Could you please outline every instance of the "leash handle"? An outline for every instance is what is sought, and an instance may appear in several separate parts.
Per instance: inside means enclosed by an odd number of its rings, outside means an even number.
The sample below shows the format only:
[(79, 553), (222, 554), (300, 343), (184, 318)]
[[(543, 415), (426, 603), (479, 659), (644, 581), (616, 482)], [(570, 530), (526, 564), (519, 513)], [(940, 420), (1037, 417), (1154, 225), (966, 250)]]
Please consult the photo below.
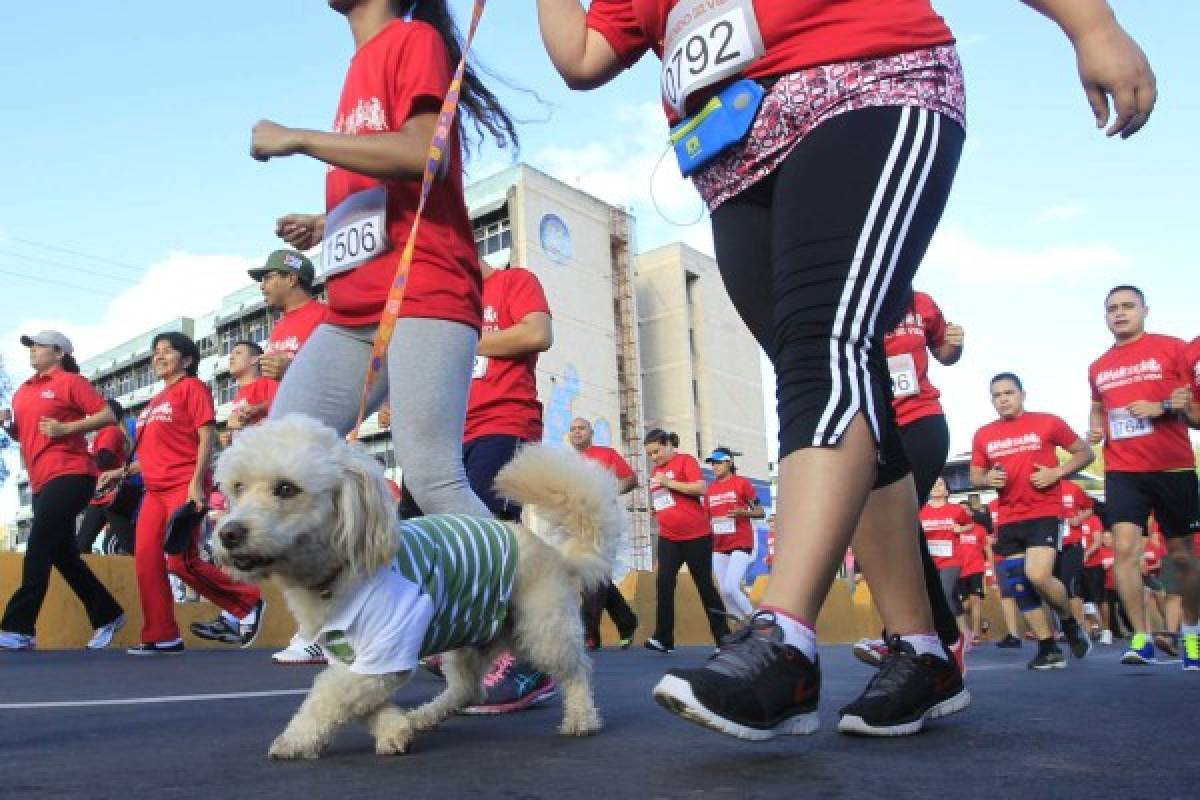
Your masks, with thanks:
[(428, 149), (420, 197), (414, 220), (389, 291), (374, 341), (363, 388), (357, 420), (348, 438), (357, 441), (361, 425), (366, 415), (369, 393), (384, 364), (404, 296), (408, 276), (411, 269), (417, 236), (428, 196), (436, 179), (446, 163), (448, 143), (457, 111), (469, 51), (487, 0), (475, 0), (470, 26), (464, 44), (461, 58), (439, 112), (435, 129)]

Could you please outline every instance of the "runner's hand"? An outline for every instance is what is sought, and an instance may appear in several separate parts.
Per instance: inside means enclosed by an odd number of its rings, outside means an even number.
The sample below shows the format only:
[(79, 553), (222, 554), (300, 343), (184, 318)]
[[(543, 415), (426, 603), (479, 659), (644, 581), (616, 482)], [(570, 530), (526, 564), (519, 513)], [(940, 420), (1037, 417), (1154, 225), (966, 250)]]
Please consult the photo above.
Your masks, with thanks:
[(56, 439), (61, 437), (67, 435), (68, 431), (66, 425), (59, 421), (49, 417), (43, 417), (39, 422), (39, 430), (42, 435), (52, 439)]
[(273, 157), (281, 157), (293, 155), (299, 152), (300, 142), (295, 130), (267, 120), (260, 120), (252, 130), (251, 156), (255, 159), (264, 162)]
[(1188, 409), (1193, 401), (1193, 394), (1191, 389), (1186, 387), (1182, 387), (1173, 391), (1170, 397), (1170, 404), (1173, 409), (1182, 411)]
[(120, 468), (103, 472), (98, 476), (96, 488), (96, 493), (103, 493), (118, 484), (125, 476), (125, 468)]
[(1090, 428), (1087, 434), (1087, 443), (1094, 445), (1098, 445), (1104, 443), (1104, 431), (1098, 428)]
[(194, 505), (198, 509), (207, 509), (207, 494), (202, 485), (194, 481), (189, 485), (188, 498)]
[(7, 427), (11, 426), (12, 422), (12, 413), (10, 409), (0, 409), (0, 425)]
[(1142, 49), (1114, 20), (1110, 25), (1101, 26), (1080, 36), (1074, 43), (1080, 80), (1095, 116), (1097, 128), (1103, 128), (1109, 121), (1109, 97), (1111, 96), (1115, 118), (1106, 131), (1107, 136), (1119, 135), (1128, 139), (1145, 125), (1155, 105), (1157, 94), (1155, 75)]
[(1004, 488), (1007, 483), (1007, 471), (993, 467), (988, 472), (986, 476), (986, 482), (989, 487), (997, 489)]
[(325, 219), (324, 215), (318, 214), (304, 214), (294, 213), (278, 218), (276, 228), (276, 235), (297, 250), (309, 250), (320, 242), (323, 235)]
[(1129, 404), (1126, 409), (1131, 415), (1137, 418), (1156, 418), (1161, 416), (1165, 413), (1162, 403), (1158, 401), (1139, 400)]
[(1043, 490), (1052, 486), (1060, 480), (1061, 480), (1062, 474), (1058, 468), (1046, 467), (1039, 464), (1030, 478), (1032, 485), (1039, 490)]
[(964, 341), (964, 330), (962, 326), (955, 324), (948, 324), (945, 331), (944, 342), (947, 344), (957, 348), (962, 348)]
[(274, 353), (261, 356), (258, 363), (263, 376), (276, 381), (281, 381), (290, 364), (290, 360), (284, 353)]

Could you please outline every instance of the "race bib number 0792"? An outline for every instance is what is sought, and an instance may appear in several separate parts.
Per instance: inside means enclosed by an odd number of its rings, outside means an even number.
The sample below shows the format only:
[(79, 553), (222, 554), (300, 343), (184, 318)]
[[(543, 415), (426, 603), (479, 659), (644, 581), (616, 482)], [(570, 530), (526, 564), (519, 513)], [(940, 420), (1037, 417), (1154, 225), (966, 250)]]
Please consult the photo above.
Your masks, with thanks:
[(745, 67), (763, 54), (765, 49), (751, 0), (682, 0), (671, 11), (667, 20), (660, 80), (662, 99), (679, 117), (685, 116), (686, 101), (693, 92), (739, 74)]

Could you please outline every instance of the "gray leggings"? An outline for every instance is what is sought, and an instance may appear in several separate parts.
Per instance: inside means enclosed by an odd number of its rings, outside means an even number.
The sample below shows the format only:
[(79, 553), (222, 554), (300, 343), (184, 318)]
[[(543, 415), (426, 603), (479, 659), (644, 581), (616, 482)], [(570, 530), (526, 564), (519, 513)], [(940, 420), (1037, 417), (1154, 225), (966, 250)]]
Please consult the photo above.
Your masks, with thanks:
[(955, 567), (943, 568), (939, 570), (942, 588), (951, 611), (956, 617), (963, 613), (962, 606), (957, 593), (957, 584), (961, 570), (960, 565)]
[[(401, 318), (397, 323), (385, 366), (374, 385), (367, 407), (370, 414), (389, 396), (393, 412), (392, 434), (398, 461), (407, 488), (425, 513), (459, 513), (488, 517), (492, 514), (471, 489), (463, 466), (462, 441), (472, 365), (479, 337), (473, 328), (457, 322), (424, 318)], [(344, 435), (351, 430), (356, 420), (376, 326), (351, 327), (323, 323), (301, 349), (284, 378), (270, 412), (272, 419), (296, 412), (312, 415)]]

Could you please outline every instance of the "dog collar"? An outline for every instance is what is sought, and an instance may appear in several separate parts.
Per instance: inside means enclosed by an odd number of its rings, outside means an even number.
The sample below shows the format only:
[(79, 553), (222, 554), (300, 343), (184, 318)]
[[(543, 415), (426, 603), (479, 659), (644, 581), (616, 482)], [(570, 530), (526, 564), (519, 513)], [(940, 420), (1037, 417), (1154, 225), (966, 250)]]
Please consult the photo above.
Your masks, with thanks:
[(340, 576), (343, 567), (339, 565), (326, 579), (309, 588), (318, 592), (323, 599), (327, 599), (331, 596), (333, 585)]

